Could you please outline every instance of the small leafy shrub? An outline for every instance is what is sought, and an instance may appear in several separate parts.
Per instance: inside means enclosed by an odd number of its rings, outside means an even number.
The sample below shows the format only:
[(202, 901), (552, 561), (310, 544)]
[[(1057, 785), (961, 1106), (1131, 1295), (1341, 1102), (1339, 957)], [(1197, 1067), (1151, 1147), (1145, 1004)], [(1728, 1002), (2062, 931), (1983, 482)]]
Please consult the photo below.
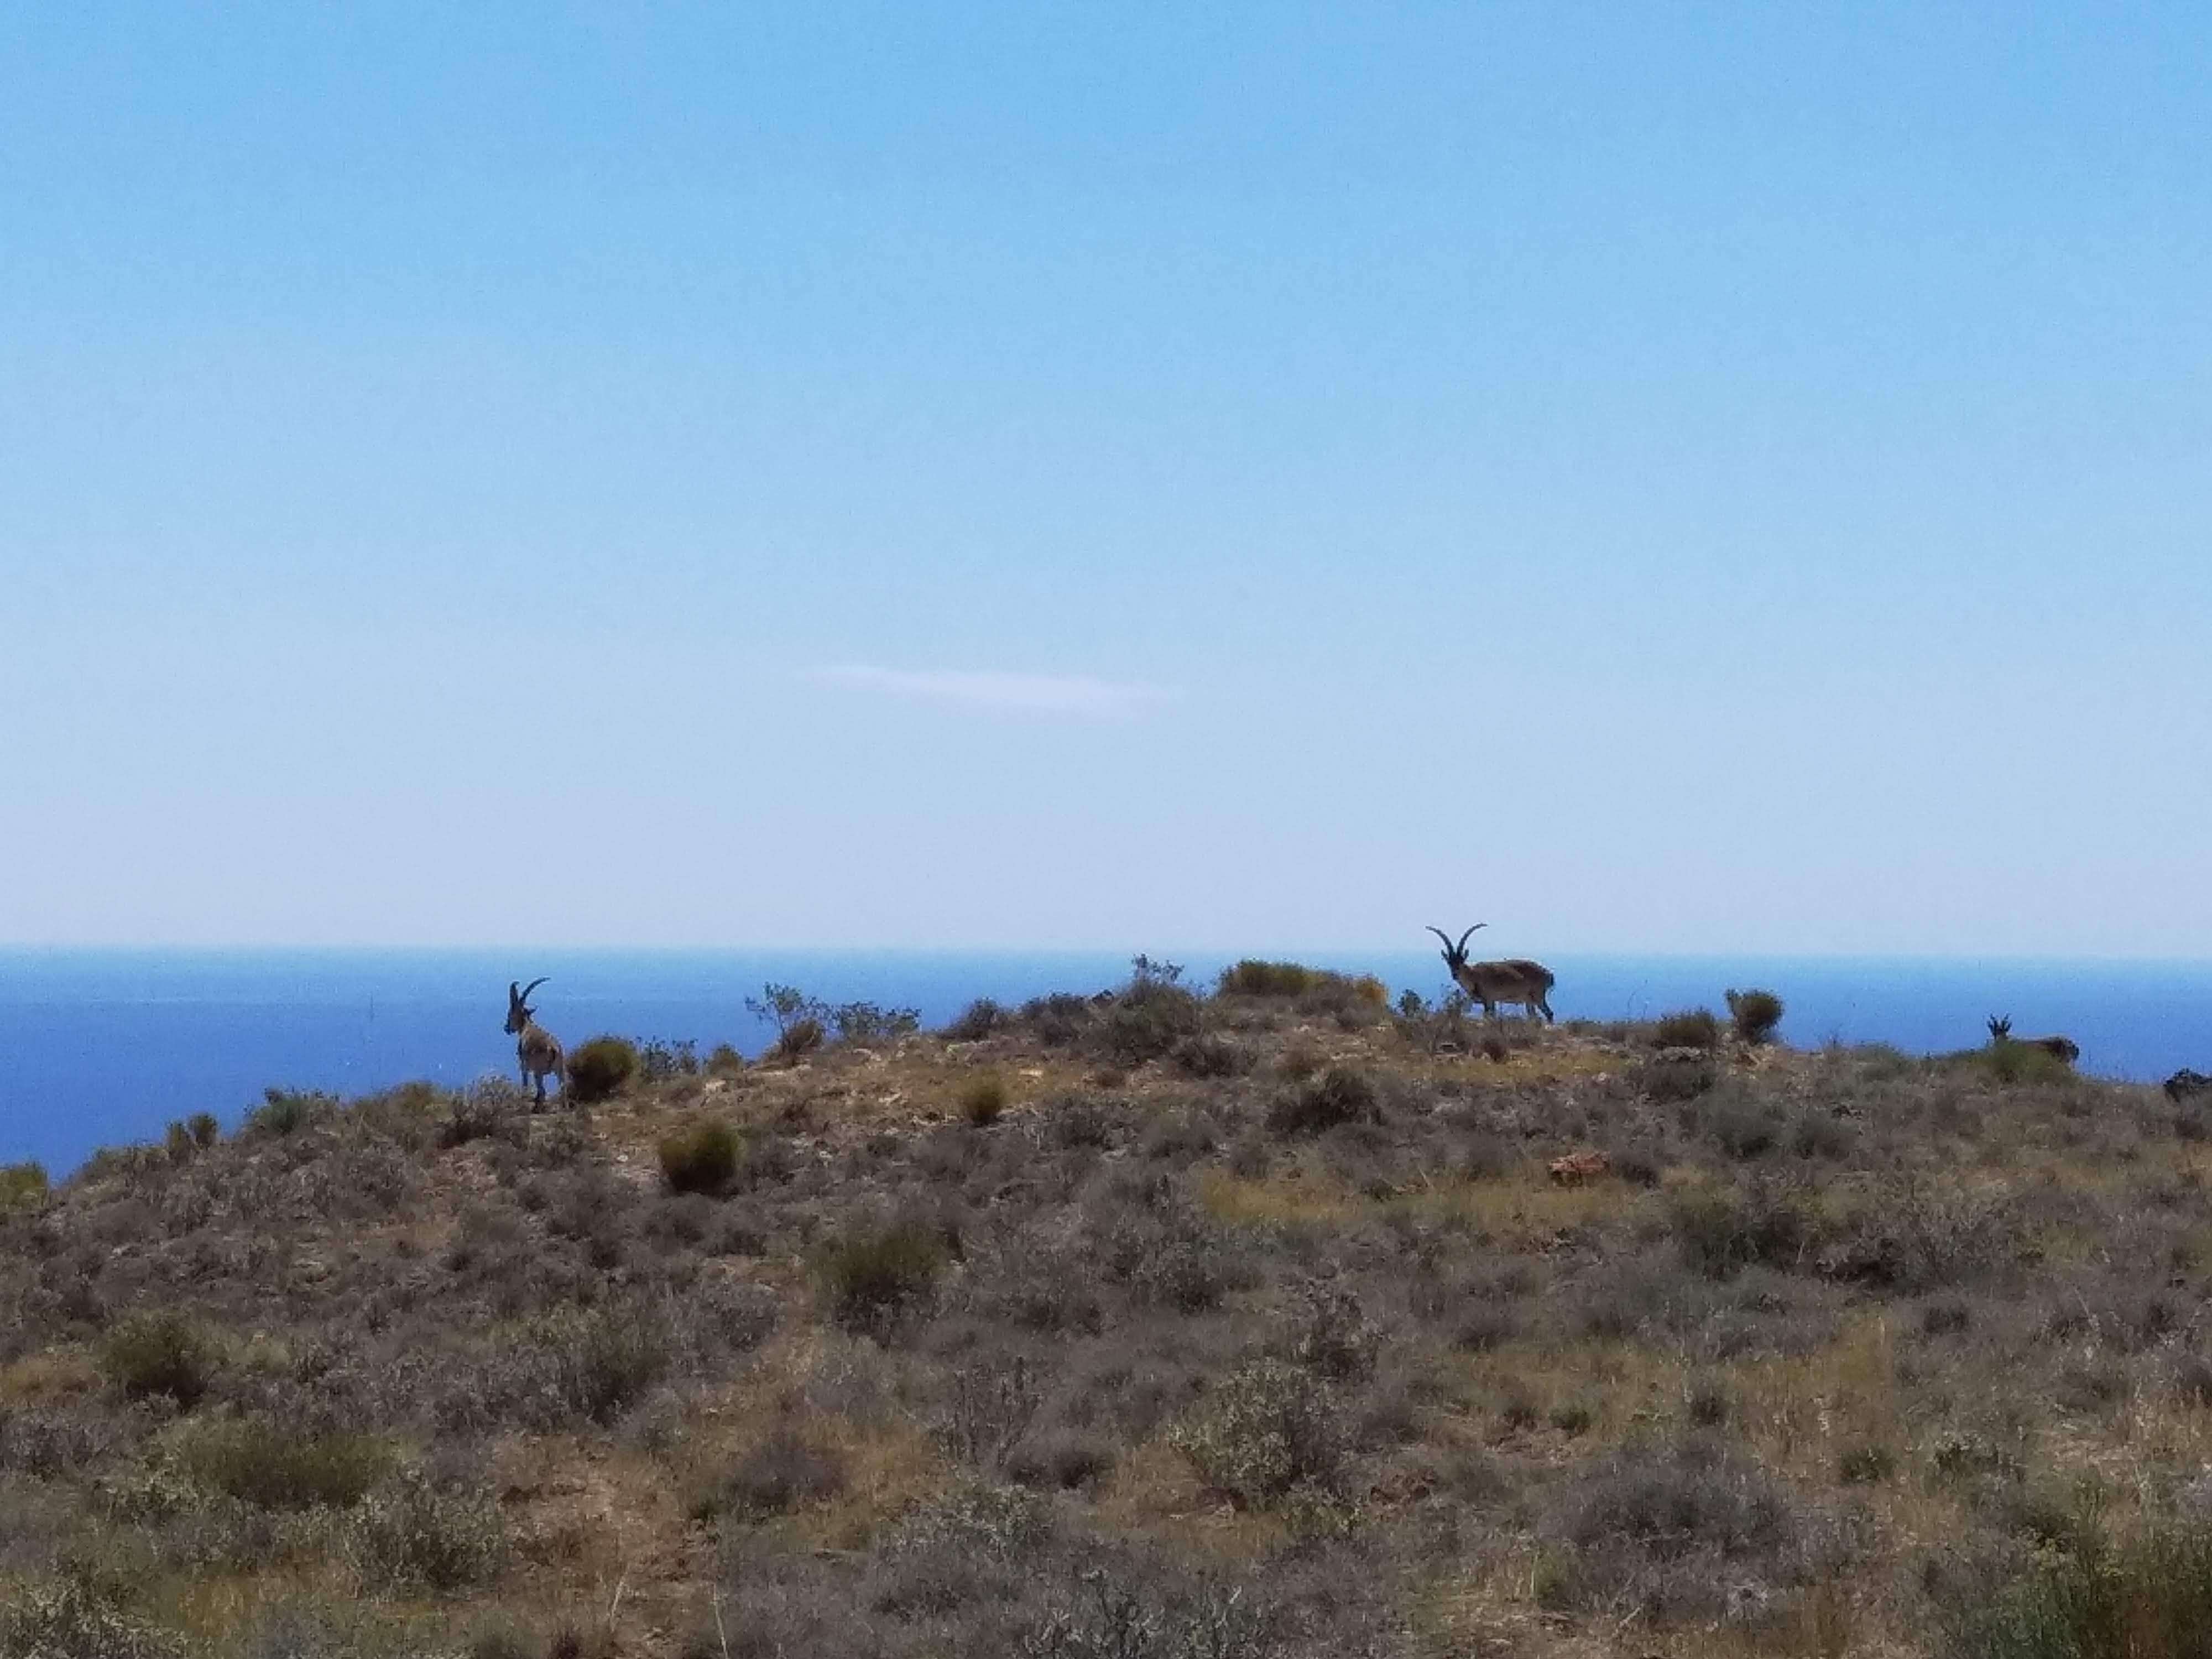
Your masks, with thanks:
[(1721, 1033), (1718, 1020), (1711, 1012), (1703, 1008), (1671, 1012), (1660, 1018), (1653, 1030), (1653, 1042), (1660, 1048), (1689, 1048), (1713, 1050), (1720, 1045)]
[(1184, 1039), (1171, 1051), (1170, 1058), (1178, 1070), (1193, 1078), (1216, 1079), (1237, 1076), (1251, 1068), (1252, 1058), (1242, 1046), (1225, 1038), (1203, 1034)]
[(694, 1042), (651, 1039), (638, 1048), (638, 1065), (641, 1076), (647, 1084), (655, 1084), (697, 1074), (701, 1069)]
[(179, 1121), (172, 1121), (167, 1127), (164, 1138), (164, 1150), (172, 1164), (181, 1164), (188, 1161), (197, 1149), (184, 1123)]
[(1379, 1121), (1382, 1115), (1379, 1094), (1372, 1080), (1364, 1072), (1333, 1066), (1319, 1076), (1279, 1094), (1269, 1107), (1267, 1119), (1269, 1128), (1282, 1134), (1316, 1134), (1345, 1124)]
[(394, 1458), (387, 1444), (372, 1435), (347, 1432), (315, 1433), (296, 1431), (259, 1417), (204, 1423), (179, 1443), (177, 1455), (179, 1468), (198, 1486), (265, 1509), (295, 1510), (319, 1506), (347, 1507), (357, 1502), (390, 1472)]
[(958, 1092), (958, 1103), (962, 1116), (973, 1126), (986, 1127), (995, 1122), (1003, 1114), (1008, 1103), (1008, 1091), (1004, 1079), (995, 1073), (985, 1073), (967, 1079)]
[(1845, 1484), (1857, 1485), (1875, 1484), (1887, 1480), (1895, 1473), (1897, 1463), (1895, 1454), (1889, 1447), (1875, 1443), (1864, 1443), (1845, 1448), (1839, 1455), (1838, 1463), (1838, 1479)]
[(48, 1176), (42, 1165), (33, 1160), (0, 1166), (0, 1216), (16, 1210), (32, 1210), (43, 1205), (50, 1191)]
[(742, 1074), (745, 1068), (745, 1061), (742, 1054), (733, 1046), (725, 1042), (717, 1045), (711, 1052), (706, 1063), (706, 1069), (709, 1075), (719, 1078), (728, 1078)]
[(742, 1141), (737, 1131), (725, 1121), (704, 1119), (662, 1138), (657, 1149), (665, 1182), (672, 1192), (718, 1194), (729, 1189), (738, 1173)]
[(1595, 1410), (1588, 1401), (1577, 1399), (1565, 1401), (1553, 1407), (1548, 1417), (1551, 1426), (1571, 1437), (1579, 1437), (1593, 1426), (1596, 1420)]
[[(445, 1120), (437, 1126), (434, 1140), (441, 1148), (448, 1150), (499, 1135), (504, 1126), (526, 1109), (526, 1099), (500, 1079), (497, 1087), (477, 1086), (454, 1095)], [(573, 1073), (569, 1086), (574, 1087)]]
[(1775, 1183), (1761, 1182), (1747, 1188), (1720, 1184), (1686, 1185), (1668, 1194), (1668, 1219), (1686, 1261), (1711, 1279), (1729, 1279), (1744, 1267), (1758, 1264), (1787, 1268), (1799, 1264), (1814, 1243), (1815, 1224), (1807, 1206), (1793, 1193)]
[(639, 1070), (639, 1051), (629, 1041), (617, 1036), (602, 1036), (585, 1042), (568, 1054), (565, 1093), (579, 1104), (593, 1104), (609, 1100), (626, 1088)]
[(1302, 1483), (1325, 1486), (1336, 1474), (1340, 1454), (1328, 1391), (1313, 1374), (1280, 1360), (1261, 1359), (1244, 1364), (1224, 1376), (1170, 1432), (1170, 1441), (1209, 1485), (1226, 1494), (1239, 1508), (1264, 1508), (1279, 1502)]
[(1382, 1338), (1381, 1331), (1367, 1318), (1357, 1297), (1347, 1291), (1325, 1283), (1310, 1282), (1301, 1287), (1291, 1354), (1296, 1362), (1331, 1380), (1342, 1382), (1364, 1378), (1374, 1371)]
[(821, 1049), (826, 1040), (826, 1030), (822, 1021), (808, 1017), (794, 1022), (781, 1032), (769, 1051), (769, 1057), (787, 1065), (793, 1065)]
[(1771, 992), (1760, 989), (1737, 990), (1730, 988), (1724, 995), (1736, 1036), (1746, 1044), (1759, 1045), (1770, 1042), (1786, 1011), (1782, 1000)]
[(1246, 958), (1221, 971), (1217, 984), (1217, 994), (1226, 996), (1294, 998), (1307, 994), (1325, 976), (1318, 970), (1291, 962), (1272, 962)]
[(2122, 1542), (2094, 1530), (2070, 1550), (2039, 1552), (2027, 1576), (1968, 1622), (1949, 1647), (1954, 1659), (2139, 1659), (2142, 1655), (2190, 1659), (2206, 1652), (2207, 1632), (2212, 1632), (2212, 1528), (2203, 1523), (2166, 1519)]
[(213, 1344), (194, 1322), (176, 1311), (150, 1311), (131, 1315), (106, 1334), (98, 1350), (99, 1368), (110, 1382), (134, 1399), (165, 1395), (187, 1408), (197, 1403), (210, 1388), (218, 1365)]
[(1010, 1022), (1008, 1012), (995, 1000), (985, 998), (974, 1000), (953, 1020), (943, 1028), (941, 1035), (949, 1042), (973, 1042), (987, 1039)]
[(1139, 956), (1134, 959), (1131, 981), (1114, 999), (1098, 1022), (1094, 1039), (1103, 1057), (1121, 1066), (1134, 1066), (1171, 1054), (1179, 1044), (1199, 1035), (1203, 1020), (1198, 997), (1181, 984), (1182, 967)]
[(790, 1064), (820, 1048), (825, 1040), (831, 1012), (828, 1005), (792, 986), (769, 981), (759, 998), (746, 997), (744, 1006), (757, 1019), (774, 1024), (778, 1035), (769, 1051), (773, 1057)]
[(314, 1121), (336, 1113), (340, 1104), (334, 1097), (325, 1094), (270, 1088), (264, 1091), (264, 1103), (250, 1113), (246, 1127), (251, 1133), (275, 1137), (289, 1136)]
[(349, 1550), (363, 1578), (378, 1589), (451, 1594), (489, 1583), (498, 1576), (507, 1553), (505, 1527), (495, 1501), (482, 1489), (441, 1489), (421, 1470), (410, 1466), (365, 1499), (355, 1514)]
[(743, 1521), (760, 1521), (784, 1514), (799, 1506), (834, 1494), (843, 1488), (843, 1473), (836, 1462), (807, 1444), (788, 1425), (781, 1425), (727, 1472), (720, 1481), (692, 1503), (694, 1519), (707, 1520), (726, 1515)]
[(1066, 993), (1056, 993), (1024, 1003), (1019, 1015), (1040, 1044), (1048, 1048), (1073, 1048), (1081, 1042), (1093, 1023), (1095, 1010), (1089, 999)]
[(203, 1111), (193, 1115), (185, 1121), (185, 1127), (195, 1146), (203, 1150), (213, 1147), (220, 1139), (220, 1125), (213, 1114)]
[(1785, 1488), (1748, 1457), (1715, 1435), (1697, 1432), (1666, 1447), (1637, 1441), (1591, 1462), (1553, 1506), (1543, 1530), (1574, 1548), (1574, 1556), (1559, 1560), (1541, 1600), (1563, 1611), (1607, 1607), (1618, 1615), (1633, 1610), (1657, 1623), (1717, 1616), (1745, 1583), (1788, 1585), (1808, 1575), (1808, 1524)]
[(1738, 1161), (1754, 1159), (1777, 1148), (1784, 1128), (1768, 1105), (1732, 1091), (1723, 1097), (1713, 1098), (1702, 1112), (1702, 1127), (1724, 1153)]
[(901, 1222), (877, 1230), (855, 1231), (831, 1243), (818, 1256), (817, 1274), (834, 1320), (849, 1328), (875, 1331), (929, 1297), (947, 1259), (946, 1247), (935, 1232), (915, 1222)]
[(1985, 1074), (1990, 1080), (2005, 1086), (2061, 1085), (2072, 1082), (2077, 1075), (2071, 1063), (2032, 1043), (2003, 1041), (1960, 1056), (1966, 1065)]
[(874, 1004), (860, 1000), (831, 1008), (828, 1018), (839, 1042), (860, 1046), (887, 1046), (919, 1030), (920, 1023), (919, 1011), (910, 1008), (884, 1009)]
[(1718, 1069), (1710, 1053), (1678, 1051), (1653, 1057), (1636, 1070), (1635, 1079), (1638, 1091), (1657, 1104), (1676, 1104), (1695, 1100), (1714, 1088), (1718, 1081)]

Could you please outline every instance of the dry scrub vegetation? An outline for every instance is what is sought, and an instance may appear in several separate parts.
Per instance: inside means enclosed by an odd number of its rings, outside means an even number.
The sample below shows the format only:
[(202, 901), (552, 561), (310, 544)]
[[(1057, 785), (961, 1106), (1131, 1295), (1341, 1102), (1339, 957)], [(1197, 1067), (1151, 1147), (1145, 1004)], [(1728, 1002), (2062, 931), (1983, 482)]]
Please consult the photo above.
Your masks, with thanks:
[(1301, 1655), (2177, 1655), (2204, 1653), (2212, 1620), (2212, 1349), (2203, 1312), (2212, 1256), (2204, 1110), (2008, 1056), (1915, 1060), (1884, 1049), (1792, 1053), (1705, 1022), (1665, 1049), (1653, 1028), (1484, 1026), (1335, 975), (1254, 963), (1206, 997), (1146, 962), (1119, 998), (976, 1006), (939, 1036), (840, 1010), (762, 1065), (650, 1048), (591, 1109), (532, 1115), (514, 1090), (407, 1088), (349, 1103), (280, 1094), (228, 1140), (201, 1127), (100, 1159), (51, 1193), (25, 1176), (0, 1206), (0, 1655), (1033, 1656), (1044, 1659), (1261, 1659)]

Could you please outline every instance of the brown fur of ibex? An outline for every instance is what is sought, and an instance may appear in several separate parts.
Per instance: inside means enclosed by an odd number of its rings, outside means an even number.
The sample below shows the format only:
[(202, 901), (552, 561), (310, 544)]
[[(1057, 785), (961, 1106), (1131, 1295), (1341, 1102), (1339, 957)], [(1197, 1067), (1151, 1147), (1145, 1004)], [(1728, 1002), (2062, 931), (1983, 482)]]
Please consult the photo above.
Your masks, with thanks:
[(1443, 942), (1443, 958), (1453, 979), (1468, 996), (1482, 1005), (1486, 1018), (1493, 1017), (1500, 1003), (1522, 1006), (1529, 1018), (1540, 1014), (1548, 1023), (1554, 1018), (1547, 996), (1556, 977), (1540, 963), (1520, 958), (1469, 963), (1465, 950), (1467, 939), (1486, 923), (1478, 922), (1463, 933), (1456, 944), (1438, 927), (1427, 928)]
[(526, 1085), (534, 1084), (533, 1108), (543, 1105), (545, 1099), (545, 1078), (550, 1074), (565, 1091), (565, 1059), (562, 1045), (551, 1034), (536, 1024), (533, 1013), (526, 1002), (529, 994), (546, 980), (542, 976), (524, 988), (511, 981), (509, 1010), (505, 1027), (507, 1033), (518, 1036), (517, 1055), (522, 1079)]
[(2014, 1043), (2022, 1047), (2039, 1048), (2070, 1066), (2079, 1059), (2079, 1046), (2071, 1038), (2057, 1035), (2028, 1037), (2014, 1037), (2011, 1034), (2011, 1022), (2008, 1017), (1993, 1017), (1987, 1022), (1992, 1044)]

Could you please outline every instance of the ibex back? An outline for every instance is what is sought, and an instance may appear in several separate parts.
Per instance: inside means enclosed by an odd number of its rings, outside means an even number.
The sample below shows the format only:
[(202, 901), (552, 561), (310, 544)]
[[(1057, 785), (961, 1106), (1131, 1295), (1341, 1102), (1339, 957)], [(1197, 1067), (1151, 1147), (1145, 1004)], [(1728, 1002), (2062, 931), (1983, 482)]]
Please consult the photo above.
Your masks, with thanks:
[(565, 1089), (565, 1065), (562, 1047), (552, 1035), (537, 1024), (526, 1001), (529, 994), (546, 981), (543, 975), (524, 988), (511, 981), (509, 1009), (504, 1030), (519, 1037), (517, 1052), (521, 1077), (526, 1085), (534, 1084), (533, 1108), (543, 1105), (545, 1099), (545, 1078), (550, 1074)]
[(1992, 1044), (2014, 1043), (2022, 1047), (2038, 1048), (2069, 1065), (2078, 1060), (2080, 1050), (2077, 1044), (2069, 1037), (2058, 1035), (2016, 1038), (2011, 1036), (2011, 1022), (2009, 1017), (1991, 1017), (1987, 1023)]
[(1486, 1018), (1494, 1017), (1498, 1004), (1519, 1005), (1531, 1019), (1540, 1014), (1547, 1023), (1555, 1018), (1547, 996), (1556, 978), (1542, 963), (1519, 958), (1469, 963), (1464, 947), (1472, 933), (1487, 925), (1480, 921), (1464, 931), (1456, 944), (1442, 930), (1432, 926), (1427, 928), (1443, 941), (1444, 960), (1454, 981), (1472, 998), (1482, 1005)]

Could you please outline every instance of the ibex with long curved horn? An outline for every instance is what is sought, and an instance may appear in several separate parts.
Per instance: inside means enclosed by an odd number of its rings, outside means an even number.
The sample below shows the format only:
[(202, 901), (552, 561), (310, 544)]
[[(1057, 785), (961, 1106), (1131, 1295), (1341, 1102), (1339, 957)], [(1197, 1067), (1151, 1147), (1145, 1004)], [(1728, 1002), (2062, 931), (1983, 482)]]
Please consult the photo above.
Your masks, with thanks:
[(526, 1001), (531, 992), (547, 980), (544, 975), (522, 988), (510, 981), (510, 1003), (505, 1029), (507, 1033), (518, 1036), (518, 1059), (523, 1082), (535, 1085), (533, 1110), (545, 1101), (545, 1078), (550, 1074), (565, 1088), (565, 1065), (562, 1047), (552, 1035), (535, 1023), (534, 1013)]
[(1432, 926), (1427, 928), (1443, 942), (1443, 958), (1453, 979), (1470, 997), (1482, 1004), (1486, 1018), (1494, 1017), (1498, 1004), (1519, 1005), (1531, 1019), (1540, 1013), (1547, 1023), (1554, 1018), (1547, 996), (1556, 977), (1540, 963), (1527, 959), (1509, 959), (1470, 963), (1466, 957), (1466, 944), (1472, 933), (1487, 925), (1480, 921), (1464, 931), (1456, 944), (1442, 930)]
[(2079, 1046), (2069, 1037), (2056, 1035), (2033, 1037), (2018, 1038), (2011, 1036), (2011, 1022), (2009, 1017), (1992, 1017), (1987, 1021), (1992, 1045), (2015, 1043), (2022, 1047), (2039, 1048), (2070, 1066), (2079, 1059)]

